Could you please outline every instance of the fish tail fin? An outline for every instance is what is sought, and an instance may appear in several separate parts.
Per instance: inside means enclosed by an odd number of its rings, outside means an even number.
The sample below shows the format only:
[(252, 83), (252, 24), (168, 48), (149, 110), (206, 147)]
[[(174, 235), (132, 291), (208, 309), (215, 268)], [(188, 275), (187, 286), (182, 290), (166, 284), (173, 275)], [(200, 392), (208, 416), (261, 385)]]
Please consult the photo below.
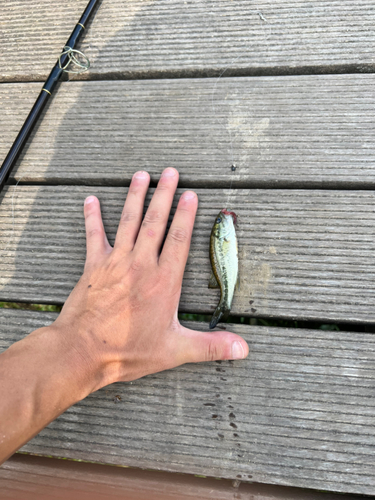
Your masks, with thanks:
[(215, 328), (218, 323), (221, 322), (226, 322), (229, 316), (230, 310), (231, 309), (224, 308), (222, 304), (219, 304), (214, 313), (211, 320), (209, 327), (211, 329)]

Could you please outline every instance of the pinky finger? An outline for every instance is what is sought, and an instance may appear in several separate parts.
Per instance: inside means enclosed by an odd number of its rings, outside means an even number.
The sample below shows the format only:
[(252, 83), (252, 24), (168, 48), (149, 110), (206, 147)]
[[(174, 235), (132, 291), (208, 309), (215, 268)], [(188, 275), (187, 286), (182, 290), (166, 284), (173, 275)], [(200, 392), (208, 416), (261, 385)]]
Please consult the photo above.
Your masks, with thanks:
[(89, 196), (85, 201), (84, 210), (86, 233), (86, 244), (87, 250), (86, 261), (86, 265), (90, 265), (93, 264), (105, 254), (110, 252), (112, 248), (109, 244), (105, 232), (102, 220), (99, 200), (94, 196)]

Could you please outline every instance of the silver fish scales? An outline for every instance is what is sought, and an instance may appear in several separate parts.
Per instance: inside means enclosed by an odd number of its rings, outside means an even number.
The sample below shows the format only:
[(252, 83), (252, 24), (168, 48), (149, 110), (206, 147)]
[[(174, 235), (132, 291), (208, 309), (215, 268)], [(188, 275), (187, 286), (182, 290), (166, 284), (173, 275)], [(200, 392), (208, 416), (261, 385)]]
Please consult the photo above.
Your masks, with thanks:
[(220, 300), (211, 320), (210, 325), (210, 329), (214, 328), (219, 323), (227, 320), (230, 312), (234, 293), (238, 280), (238, 248), (236, 235), (234, 226), (237, 219), (236, 214), (225, 209), (222, 209), (216, 219), (212, 229), (210, 241), (210, 257), (212, 272), (209, 284), (209, 288), (220, 288), (221, 292)]

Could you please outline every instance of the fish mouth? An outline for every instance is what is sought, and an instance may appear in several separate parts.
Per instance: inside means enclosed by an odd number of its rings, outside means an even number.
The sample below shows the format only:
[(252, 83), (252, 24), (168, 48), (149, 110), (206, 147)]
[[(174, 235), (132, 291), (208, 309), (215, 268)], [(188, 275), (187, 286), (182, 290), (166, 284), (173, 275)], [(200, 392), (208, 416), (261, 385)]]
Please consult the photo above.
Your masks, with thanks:
[(232, 216), (235, 226), (237, 223), (237, 216), (234, 211), (229, 211), (226, 209), (222, 209), (221, 211), (223, 214)]

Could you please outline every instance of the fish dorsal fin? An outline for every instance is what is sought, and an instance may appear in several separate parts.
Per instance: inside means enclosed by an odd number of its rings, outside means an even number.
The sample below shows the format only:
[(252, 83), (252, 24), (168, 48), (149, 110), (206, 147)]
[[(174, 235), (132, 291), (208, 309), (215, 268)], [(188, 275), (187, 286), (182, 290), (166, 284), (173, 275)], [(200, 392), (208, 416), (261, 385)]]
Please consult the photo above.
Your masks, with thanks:
[(220, 288), (220, 287), (214, 274), (212, 270), (211, 273), (209, 281), (208, 288), (213, 289), (215, 289)]

